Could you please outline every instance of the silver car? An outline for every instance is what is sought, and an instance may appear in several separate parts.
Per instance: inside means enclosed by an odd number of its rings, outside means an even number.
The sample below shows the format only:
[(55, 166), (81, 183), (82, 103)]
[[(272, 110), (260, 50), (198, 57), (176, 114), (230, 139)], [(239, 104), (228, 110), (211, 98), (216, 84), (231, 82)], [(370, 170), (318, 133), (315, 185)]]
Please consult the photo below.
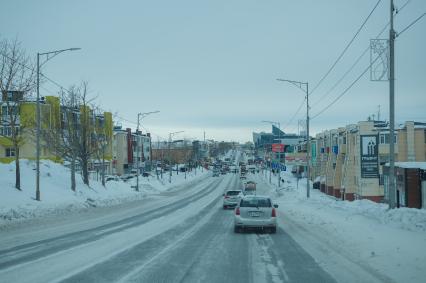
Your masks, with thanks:
[(277, 215), (276, 208), (278, 208), (278, 205), (272, 205), (272, 202), (270, 198), (266, 196), (248, 195), (243, 197), (242, 197), (238, 205), (236, 206), (234, 216), (234, 232), (238, 233), (245, 230), (247, 228), (259, 228), (263, 230), (268, 230), (272, 233), (276, 233), (277, 227)]
[(240, 190), (227, 190), (223, 195), (223, 209), (227, 209), (229, 207), (234, 207), (238, 204), (240, 200), (242, 195), (242, 191)]

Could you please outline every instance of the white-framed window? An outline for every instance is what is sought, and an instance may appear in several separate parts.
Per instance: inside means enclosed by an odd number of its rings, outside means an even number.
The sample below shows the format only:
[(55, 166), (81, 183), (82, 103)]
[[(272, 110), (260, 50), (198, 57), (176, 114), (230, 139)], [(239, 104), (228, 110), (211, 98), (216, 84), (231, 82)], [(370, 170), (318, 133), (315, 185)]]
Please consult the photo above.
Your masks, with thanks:
[(5, 151), (5, 156), (8, 157), (14, 157), (15, 155), (15, 149), (13, 148), (6, 148)]

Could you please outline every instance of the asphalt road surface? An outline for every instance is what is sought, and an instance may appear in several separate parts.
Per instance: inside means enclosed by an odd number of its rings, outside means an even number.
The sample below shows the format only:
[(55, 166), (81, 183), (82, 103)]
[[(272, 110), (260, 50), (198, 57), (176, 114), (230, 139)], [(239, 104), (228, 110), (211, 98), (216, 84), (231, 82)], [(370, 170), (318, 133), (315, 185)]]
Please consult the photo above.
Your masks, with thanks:
[(25, 227), (12, 228), (0, 235), (0, 282), (258, 282), (335, 282), (333, 278), (320, 267), (311, 256), (286, 233), (286, 227), (280, 227), (275, 235), (257, 231), (251, 231), (237, 234), (233, 233), (233, 210), (222, 210), (222, 192), (228, 188), (242, 188), (238, 175), (229, 174), (221, 177), (208, 177), (204, 180), (185, 185), (153, 197), (112, 208), (98, 208), (82, 213), (48, 219), (44, 222), (29, 224)]

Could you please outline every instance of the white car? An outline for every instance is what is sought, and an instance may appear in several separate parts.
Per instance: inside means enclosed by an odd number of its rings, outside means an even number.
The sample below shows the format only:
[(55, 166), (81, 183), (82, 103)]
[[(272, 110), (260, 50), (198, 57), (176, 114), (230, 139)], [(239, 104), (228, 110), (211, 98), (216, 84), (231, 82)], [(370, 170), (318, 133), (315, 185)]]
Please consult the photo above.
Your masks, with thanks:
[(246, 196), (242, 197), (238, 205), (236, 206), (234, 216), (234, 232), (238, 233), (245, 230), (247, 228), (258, 228), (264, 230), (268, 230), (272, 233), (276, 233), (277, 227), (277, 215), (276, 208), (278, 208), (278, 205), (273, 205), (270, 197), (265, 196), (251, 195)]
[(239, 202), (242, 196), (242, 191), (240, 190), (227, 190), (223, 195), (223, 209), (227, 209), (229, 207), (235, 207)]

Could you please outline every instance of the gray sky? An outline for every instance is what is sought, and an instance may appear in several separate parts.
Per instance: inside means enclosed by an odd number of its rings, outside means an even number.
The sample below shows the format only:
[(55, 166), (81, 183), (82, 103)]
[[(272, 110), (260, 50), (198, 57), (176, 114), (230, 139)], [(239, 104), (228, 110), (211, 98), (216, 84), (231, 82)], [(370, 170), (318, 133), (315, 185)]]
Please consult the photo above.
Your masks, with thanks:
[[(48, 62), (43, 69), (45, 75), (65, 86), (78, 83), (82, 80), (89, 81), (92, 94), (102, 108), (135, 123), (137, 113), (158, 110), (162, 112), (147, 117), (142, 121), (145, 128), (165, 139), (169, 132), (185, 130), (179, 137), (202, 138), (204, 130), (208, 139), (242, 141), (252, 140), (252, 131), (270, 131), (270, 125), (260, 122), (264, 120), (280, 121), (285, 132), (297, 132), (297, 119), (305, 119), (306, 106), (289, 122), (303, 100), (304, 94), (292, 85), (276, 81), (276, 77), (309, 82), (311, 91), (331, 66), (376, 4), (376, 0), (297, 0), (290, 1), (280, 0), (241, 0), (121, 1), (56, 1), (0, 0), (0, 37), (12, 39), (18, 38), (30, 54), (72, 47), (82, 47), (81, 51), (64, 53)], [(399, 37), (396, 42), (396, 121), (414, 120), (426, 122), (426, 16)], [(381, 104), (381, 117), (388, 117), (388, 82), (371, 82), (368, 73), (333, 106), (311, 122), (312, 133), (357, 122), (378, 111)], [(340, 85), (326, 97), (322, 98), (368, 46), (370, 38), (375, 38), (389, 20), (389, 0), (382, 0), (362, 31), (333, 71), (311, 96), (311, 114), (315, 115), (341, 93), (369, 64), (369, 52)], [(426, 0), (412, 0), (395, 18), (395, 30), (400, 31), (426, 10)], [(50, 83), (44, 83), (41, 95), (57, 94), (58, 88)], [(135, 124), (123, 120), (121, 125), (136, 128)], [(396, 7), (401, 7), (407, 0), (395, 0)], [(388, 37), (387, 29), (382, 38)]]

